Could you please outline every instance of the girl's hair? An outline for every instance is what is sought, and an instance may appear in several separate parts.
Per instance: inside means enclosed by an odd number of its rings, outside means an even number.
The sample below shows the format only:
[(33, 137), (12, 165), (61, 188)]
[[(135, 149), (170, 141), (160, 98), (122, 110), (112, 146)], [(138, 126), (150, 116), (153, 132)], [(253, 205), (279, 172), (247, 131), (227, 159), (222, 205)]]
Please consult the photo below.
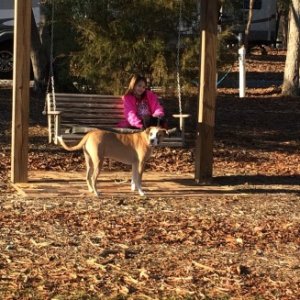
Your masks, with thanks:
[[(147, 86), (147, 80), (144, 76), (140, 75), (133, 75), (131, 79), (128, 87), (125, 93), (125, 95), (132, 94), (133, 94), (134, 88), (137, 83), (141, 81), (143, 81)], [(146, 92), (146, 89), (142, 96), (143, 98)]]

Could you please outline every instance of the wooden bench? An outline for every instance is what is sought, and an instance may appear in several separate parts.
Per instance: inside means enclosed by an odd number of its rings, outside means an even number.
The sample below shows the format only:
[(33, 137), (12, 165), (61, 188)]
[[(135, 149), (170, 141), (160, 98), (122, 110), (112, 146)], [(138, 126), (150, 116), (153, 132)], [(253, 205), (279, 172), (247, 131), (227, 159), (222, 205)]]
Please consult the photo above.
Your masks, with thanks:
[[(46, 97), (47, 103), (48, 128), (49, 136), (49, 143), (58, 143), (57, 137), (61, 135), (66, 142), (74, 143), (81, 139), (85, 133), (95, 128), (115, 130), (119, 132), (133, 132), (138, 130), (116, 128), (116, 124), (123, 119), (123, 105), (121, 96), (85, 94), (76, 94), (56, 93), (54, 98), (50, 92)], [(162, 146), (175, 147), (182, 147), (184, 144), (184, 120), (188, 115), (178, 115), (183, 129), (180, 133), (180, 135), (165, 138), (163, 143), (161, 143)]]

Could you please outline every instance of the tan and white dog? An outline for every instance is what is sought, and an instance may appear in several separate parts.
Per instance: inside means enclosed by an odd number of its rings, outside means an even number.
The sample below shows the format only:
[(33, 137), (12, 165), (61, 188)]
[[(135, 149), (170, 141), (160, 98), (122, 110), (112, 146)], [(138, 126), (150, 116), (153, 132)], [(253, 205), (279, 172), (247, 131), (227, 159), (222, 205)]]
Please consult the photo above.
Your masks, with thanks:
[(72, 151), (83, 149), (85, 157), (87, 170), (86, 179), (89, 191), (94, 193), (98, 197), (98, 193), (96, 188), (97, 178), (103, 165), (104, 158), (111, 158), (123, 163), (132, 165), (132, 173), (131, 190), (134, 191), (137, 189), (140, 195), (144, 195), (141, 184), (145, 163), (149, 158), (151, 154), (153, 146), (157, 146), (168, 131), (159, 127), (150, 127), (143, 131), (135, 133), (118, 133), (99, 129), (88, 132), (76, 146), (71, 147), (67, 146), (61, 137), (58, 138), (59, 142), (65, 150)]

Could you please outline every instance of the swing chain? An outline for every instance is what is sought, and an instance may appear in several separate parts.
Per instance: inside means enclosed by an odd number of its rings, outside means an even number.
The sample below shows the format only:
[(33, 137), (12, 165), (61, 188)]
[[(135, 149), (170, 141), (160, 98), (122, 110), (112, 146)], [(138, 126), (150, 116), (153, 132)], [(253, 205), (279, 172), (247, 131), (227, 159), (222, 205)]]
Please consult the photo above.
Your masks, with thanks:
[(51, 21), (50, 41), (50, 57), (49, 62), (50, 60), (49, 73), (49, 77), (47, 86), (46, 91), (46, 96), (43, 114), (46, 114), (47, 112), (47, 98), (49, 93), (50, 85), (51, 83), (51, 92), (53, 100), (53, 111), (56, 111), (56, 107), (55, 90), (54, 71), (53, 69), (54, 59), (54, 12), (54, 1), (52, 1)]
[(182, 114), (182, 106), (181, 91), (180, 72), (180, 55), (181, 37), (182, 19), (182, 0), (179, 0), (179, 15), (178, 30), (177, 49), (176, 68), (177, 86), (177, 90), (179, 109), (179, 114)]

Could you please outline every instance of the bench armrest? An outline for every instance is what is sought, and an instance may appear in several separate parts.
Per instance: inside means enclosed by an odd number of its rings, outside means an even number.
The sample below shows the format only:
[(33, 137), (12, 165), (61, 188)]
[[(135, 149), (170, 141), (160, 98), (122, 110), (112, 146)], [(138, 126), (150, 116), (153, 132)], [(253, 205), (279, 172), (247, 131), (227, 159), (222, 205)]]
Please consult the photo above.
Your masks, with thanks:
[(61, 129), (61, 116), (62, 112), (60, 111), (52, 111), (47, 113), (48, 117), (48, 142), (50, 143), (53, 141), (56, 145), (58, 142), (57, 138), (60, 134)]
[(191, 114), (173, 114), (172, 116), (175, 118), (179, 119), (179, 126), (181, 133), (181, 137), (184, 144), (185, 138), (185, 119), (191, 116), (189, 115)]
[(189, 115), (191, 114), (174, 114), (172, 115), (174, 118), (178, 118), (179, 120), (179, 127), (182, 132), (182, 135), (184, 135), (185, 125), (185, 119), (191, 116)]
[(47, 115), (55, 115), (53, 116), (58, 115), (62, 114), (62, 111), (49, 111), (48, 110)]

